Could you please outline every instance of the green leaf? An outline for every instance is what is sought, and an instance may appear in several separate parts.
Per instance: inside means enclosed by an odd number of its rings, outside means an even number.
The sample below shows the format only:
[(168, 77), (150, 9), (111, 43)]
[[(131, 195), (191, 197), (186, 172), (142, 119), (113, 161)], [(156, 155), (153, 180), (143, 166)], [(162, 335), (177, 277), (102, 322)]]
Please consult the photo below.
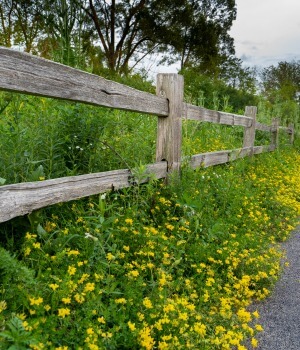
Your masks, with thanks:
[(37, 232), (40, 238), (45, 238), (48, 234), (44, 228), (39, 224), (37, 226)]

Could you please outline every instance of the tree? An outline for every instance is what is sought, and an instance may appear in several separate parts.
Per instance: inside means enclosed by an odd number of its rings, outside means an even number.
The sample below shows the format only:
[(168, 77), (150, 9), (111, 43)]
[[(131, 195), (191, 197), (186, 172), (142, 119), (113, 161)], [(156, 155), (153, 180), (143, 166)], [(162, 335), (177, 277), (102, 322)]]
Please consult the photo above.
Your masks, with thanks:
[(44, 3), (43, 15), (45, 26), (45, 36), (40, 40), (39, 45), (42, 54), (45, 58), (50, 55), (56, 60), (62, 63), (73, 66), (76, 65), (75, 60), (76, 54), (74, 48), (76, 41), (76, 37), (80, 36), (81, 22), (80, 10), (74, 0), (46, 0)]
[(97, 64), (107, 68), (114, 73), (128, 73), (133, 67), (150, 53), (159, 52), (169, 61), (180, 61), (182, 68), (196, 65), (202, 72), (217, 73), (220, 66), (234, 51), (233, 39), (229, 36), (228, 32), (236, 15), (235, 0), (83, 0), (2, 0), (0, 7), (0, 39), (7, 47), (13, 43), (24, 46), (25, 51), (35, 53), (37, 48), (42, 55), (49, 58), (52, 48), (52, 55), (59, 53), (59, 58), (53, 57), (66, 64), (74, 65), (74, 51), (87, 54), (89, 62), (95, 64), (97, 59), (102, 62)]
[(254, 95), (256, 92), (257, 84), (257, 80), (256, 78), (258, 73), (256, 68), (243, 67), (243, 61), (233, 56), (229, 56), (221, 65), (218, 77), (227, 84), (226, 85), (233, 88), (241, 91), (242, 92)]
[(276, 66), (273, 65), (264, 69), (261, 74), (263, 92), (268, 99), (273, 103), (277, 101), (279, 102), (287, 100), (292, 100), (299, 101), (300, 85), (300, 61), (293, 61), (289, 62), (283, 61)]
[(43, 3), (39, 0), (19, 0), (14, 2), (14, 12), (16, 20), (15, 19), (14, 36), (14, 44), (19, 44), (24, 45), (24, 52), (34, 52), (37, 40), (43, 28), (42, 13), (42, 8)]
[(138, 48), (142, 47), (149, 38), (142, 35), (141, 27), (142, 25), (143, 12), (146, 8), (146, 0), (132, 1), (128, 0), (122, 1), (110, 0), (112, 1), (100, 0), (90, 0), (85, 4), (79, 1), (76, 2), (85, 12), (87, 16), (87, 21), (91, 34), (95, 30), (97, 34), (97, 38), (106, 61), (107, 66), (111, 71), (118, 72), (125, 72), (128, 68), (129, 61), (132, 57)]
[(134, 59), (139, 61), (153, 51), (167, 52), (168, 56), (181, 61), (181, 67), (197, 63), (204, 69), (208, 70), (217, 65), (229, 54), (234, 53), (233, 39), (227, 34), (236, 15), (235, 0), (164, 0), (125, 0), (121, 1), (113, 0), (88, 0), (85, 5), (77, 0), (78, 5), (84, 10), (88, 17), (90, 28), (94, 28), (98, 36), (98, 41), (105, 58), (107, 66), (111, 71), (126, 73), (129, 68), (129, 62)]
[(41, 14), (42, 4), (41, 0), (5, 0), (0, 2), (0, 44), (9, 47), (13, 45), (20, 45), (24, 47), (24, 51), (29, 52), (34, 52), (35, 46), (37, 42), (37, 39), (41, 32), (43, 25)]
[(181, 69), (193, 66), (197, 66), (202, 73), (211, 73), (217, 71), (217, 69), (229, 56), (234, 54), (234, 49), (233, 40), (228, 33), (233, 21), (236, 17), (236, 8), (234, 0), (205, 0), (201, 1), (191, 0), (168, 0), (161, 3), (154, 17), (155, 21), (159, 20), (155, 27), (161, 26), (159, 36), (164, 44), (169, 48), (174, 60), (179, 59), (181, 65)]
[(13, 26), (13, 1), (9, 0), (3, 0), (0, 4), (0, 24), (1, 22), (0, 31), (0, 45), (8, 47), (11, 47), (12, 43), (12, 38), (14, 29)]

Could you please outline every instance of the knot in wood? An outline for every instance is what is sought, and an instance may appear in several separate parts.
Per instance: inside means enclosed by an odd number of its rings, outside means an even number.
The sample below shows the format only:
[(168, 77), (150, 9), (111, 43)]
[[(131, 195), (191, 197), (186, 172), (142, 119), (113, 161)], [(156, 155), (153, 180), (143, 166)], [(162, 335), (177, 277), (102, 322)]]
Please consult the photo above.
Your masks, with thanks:
[(160, 90), (159, 92), (159, 96), (165, 98), (166, 98), (166, 92), (164, 90)]

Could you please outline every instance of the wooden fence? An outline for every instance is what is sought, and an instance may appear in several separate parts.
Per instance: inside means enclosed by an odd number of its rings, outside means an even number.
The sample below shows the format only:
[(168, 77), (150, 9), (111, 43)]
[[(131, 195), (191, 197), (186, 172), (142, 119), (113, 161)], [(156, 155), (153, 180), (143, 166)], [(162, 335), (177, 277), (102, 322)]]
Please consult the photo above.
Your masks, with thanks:
[[(276, 118), (270, 126), (256, 122), (256, 107), (246, 107), (245, 116), (211, 110), (185, 103), (183, 99), (183, 77), (176, 74), (159, 74), (157, 78), (156, 95), (140, 91), (118, 83), (44, 59), (24, 53), (0, 47), (0, 89), (8, 91), (80, 102), (88, 104), (145, 113), (158, 117), (156, 153), (156, 163), (148, 165), (146, 172), (155, 175), (157, 179), (166, 178), (170, 172), (179, 170), (181, 165), (182, 118), (234, 126), (244, 126), (244, 134), (243, 147), (238, 149), (192, 155), (190, 162), (192, 169), (201, 166), (206, 167), (229, 162), (239, 158), (273, 150), (277, 147), (278, 141), (279, 128), (287, 132), (292, 143), (294, 132), (292, 126), (285, 128), (280, 126)], [(56, 179), (0, 186), (0, 222), (5, 222), (17, 216), (25, 215), (37, 209), (50, 205), (108, 191), (112, 189), (120, 189), (132, 186), (134, 180), (130, 169), (122, 169), (113, 171), (66, 177)], [(254, 146), (255, 130), (270, 132), (271, 138), (270, 146)]]

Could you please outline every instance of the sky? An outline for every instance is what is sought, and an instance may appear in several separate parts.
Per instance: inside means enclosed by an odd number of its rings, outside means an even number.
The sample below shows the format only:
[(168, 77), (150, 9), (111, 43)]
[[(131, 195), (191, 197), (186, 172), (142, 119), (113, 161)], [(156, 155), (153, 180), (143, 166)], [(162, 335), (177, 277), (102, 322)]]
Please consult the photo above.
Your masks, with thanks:
[(276, 64), (281, 61), (300, 60), (300, 0), (236, 0), (237, 8), (237, 18), (234, 22), (230, 34), (235, 40), (236, 56), (242, 60), (246, 66), (254, 66), (265, 67)]
[[(235, 39), (235, 44), (236, 56), (244, 61), (244, 66), (263, 68), (272, 65), (276, 66), (278, 62), (283, 61), (300, 60), (300, 0), (236, 0), (237, 10), (237, 18), (234, 22), (230, 34)], [(158, 73), (176, 73), (178, 70), (178, 65), (156, 67), (153, 61), (149, 69), (154, 76)]]

